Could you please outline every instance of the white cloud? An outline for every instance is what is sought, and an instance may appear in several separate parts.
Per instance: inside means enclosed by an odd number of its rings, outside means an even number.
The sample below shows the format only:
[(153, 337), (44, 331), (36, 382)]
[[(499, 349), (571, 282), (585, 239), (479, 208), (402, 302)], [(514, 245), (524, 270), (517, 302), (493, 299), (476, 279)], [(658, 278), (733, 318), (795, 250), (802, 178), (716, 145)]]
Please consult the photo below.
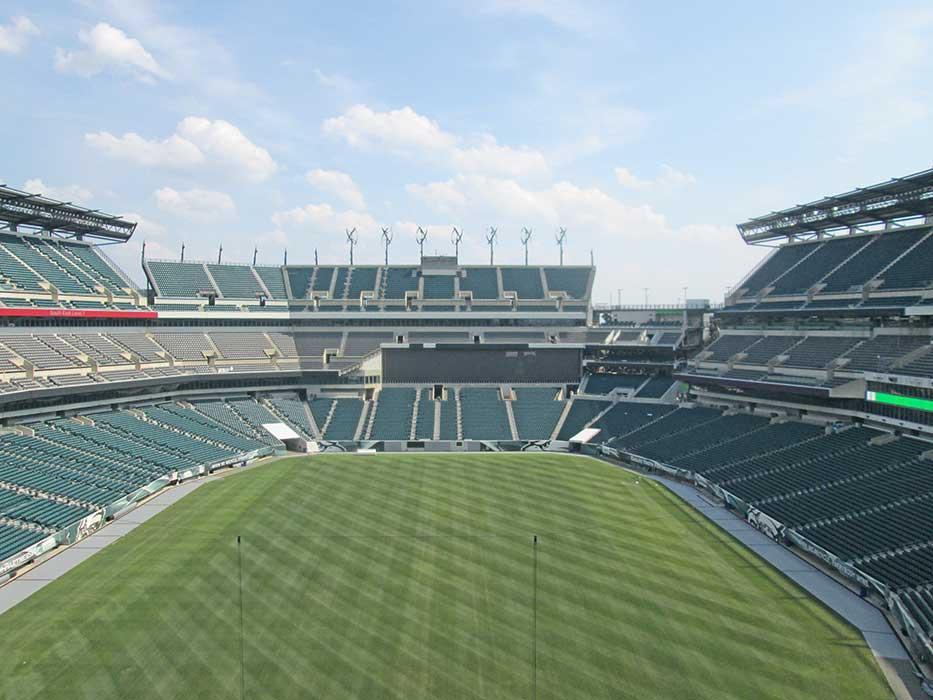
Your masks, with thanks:
[[(446, 181), (407, 186), (406, 190), (417, 204), (467, 226), (464, 248), (473, 258), (486, 259), (481, 231), (490, 223), (499, 227), (499, 244), (495, 253), (497, 262), (518, 261), (523, 257), (518, 234), (524, 225), (535, 230), (531, 245), (531, 262), (557, 261), (553, 235), (561, 225), (569, 232), (568, 263), (577, 264), (588, 262), (588, 249), (594, 249), (599, 272), (596, 300), (603, 300), (620, 285), (631, 291), (628, 301), (643, 301), (643, 287), (649, 287), (654, 302), (672, 302), (682, 295), (681, 286), (695, 282), (690, 297), (722, 298), (721, 284), (734, 283), (762, 256), (762, 251), (743, 245), (732, 226), (697, 224), (673, 226), (661, 212), (648, 205), (632, 206), (599, 189), (564, 181), (537, 188), (526, 187), (514, 180), (462, 174)], [(702, 281), (697, 280), (696, 269), (703, 269)]]
[(370, 214), (353, 210), (337, 210), (327, 203), (311, 204), (274, 213), (272, 217), (273, 223), (278, 227), (284, 229), (298, 229), (314, 235), (329, 236), (343, 241), (345, 229), (357, 228), (361, 235), (372, 234), (379, 229), (377, 223)]
[(403, 154), (409, 154), (421, 151), (435, 151), (453, 148), (456, 139), (443, 131), (436, 122), (417, 113), (409, 106), (386, 112), (377, 112), (365, 105), (360, 104), (349, 107), (341, 116), (326, 119), (322, 126), (323, 134), (344, 139), (353, 148), (371, 148)]
[(209, 157), (230, 168), (250, 181), (259, 182), (266, 180), (277, 170), (277, 165), (267, 150), (253, 143), (235, 126), (229, 122), (222, 120), (212, 121), (202, 117), (188, 116), (178, 125), (177, 130), (180, 135), (196, 145)]
[(83, 77), (92, 77), (106, 70), (128, 73), (142, 82), (152, 83), (157, 79), (167, 79), (171, 77), (137, 39), (127, 36), (122, 30), (102, 21), (89, 31), (79, 31), (79, 39), (87, 48), (73, 51), (57, 49), (55, 59), (55, 68), (62, 73), (73, 73)]
[(145, 139), (132, 131), (119, 137), (107, 132), (87, 133), (84, 138), (88, 144), (111, 157), (150, 167), (165, 167), (185, 169), (208, 164), (239, 178), (252, 182), (260, 182), (269, 178), (277, 169), (277, 165), (267, 150), (253, 143), (234, 125), (224, 120), (210, 120), (202, 117), (188, 116), (176, 126), (176, 133), (161, 141)]
[(47, 185), (41, 180), (37, 178), (33, 178), (26, 181), (23, 186), (23, 190), (30, 193), (37, 193), (56, 200), (84, 205), (89, 203), (93, 197), (93, 193), (87, 188), (77, 185), (51, 186)]
[(157, 190), (154, 194), (159, 209), (170, 214), (189, 220), (201, 222), (210, 222), (227, 218), (234, 214), (236, 209), (233, 199), (226, 193), (195, 188), (181, 191), (168, 187), (164, 187)]
[(11, 19), (10, 24), (0, 25), (0, 52), (9, 53), (20, 53), (26, 46), (30, 37), (40, 34), (38, 27), (27, 17), (23, 16), (16, 16)]
[(306, 174), (306, 181), (320, 191), (336, 196), (353, 210), (366, 210), (365, 200), (355, 181), (347, 174), (339, 171), (333, 171), (318, 169), (313, 169)]
[(194, 143), (175, 134), (161, 141), (148, 140), (133, 132), (129, 132), (120, 137), (107, 132), (85, 134), (86, 143), (110, 157), (135, 163), (148, 167), (188, 168), (202, 164), (205, 160), (204, 154)]
[(696, 179), (692, 174), (673, 168), (663, 163), (660, 168), (661, 172), (655, 179), (644, 179), (637, 176), (625, 167), (614, 168), (617, 181), (624, 187), (635, 190), (668, 189), (696, 184)]
[(499, 17), (508, 16), (540, 18), (558, 27), (579, 32), (590, 32), (597, 26), (597, 16), (605, 17), (605, 12), (595, 13), (585, 2), (566, 0), (483, 0), (475, 6), (480, 13)]
[(343, 140), (352, 148), (386, 152), (415, 159), (440, 163), (460, 172), (476, 172), (514, 177), (547, 175), (548, 170), (547, 158), (540, 152), (526, 147), (518, 148), (500, 145), (491, 134), (479, 134), (470, 142), (442, 129), (438, 123), (407, 106), (397, 110), (378, 112), (365, 105), (358, 104), (349, 108), (340, 116), (326, 119), (321, 128), (325, 135)]

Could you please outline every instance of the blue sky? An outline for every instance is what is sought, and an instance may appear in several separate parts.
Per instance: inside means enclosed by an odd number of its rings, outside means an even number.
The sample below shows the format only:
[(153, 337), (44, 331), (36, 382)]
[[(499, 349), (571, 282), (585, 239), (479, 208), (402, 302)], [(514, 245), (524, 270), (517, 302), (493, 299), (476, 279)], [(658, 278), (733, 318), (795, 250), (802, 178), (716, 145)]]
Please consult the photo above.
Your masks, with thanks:
[(451, 253), (450, 227), (464, 229), (463, 263), (488, 261), (484, 235), (488, 225), (499, 228), (496, 262), (521, 262), (520, 228), (532, 228), (531, 262), (556, 263), (558, 226), (568, 228), (567, 263), (587, 263), (592, 248), (598, 265), (596, 301), (604, 301), (621, 286), (623, 301), (665, 302), (687, 296), (717, 298), (766, 252), (743, 245), (733, 225), (751, 216), (930, 167), (933, 142), (933, 9), (928, 2), (657, 3), (526, 0), (414, 3), (193, 3), (128, 0), (30, 3), (0, 2), (0, 62), (6, 93), (0, 120), (5, 139), (0, 182), (132, 216), (140, 222), (135, 240), (112, 253), (136, 278), (142, 239), (151, 257), (176, 257), (183, 241), (188, 259), (213, 259), (222, 241), (225, 260), (248, 260), (257, 244), (260, 262), (280, 263), (286, 246), (292, 262), (346, 260), (344, 228), (355, 226), (360, 233), (359, 262), (381, 261), (380, 226), (393, 228), (392, 262), (416, 261), (415, 227), (428, 228), (427, 252)]

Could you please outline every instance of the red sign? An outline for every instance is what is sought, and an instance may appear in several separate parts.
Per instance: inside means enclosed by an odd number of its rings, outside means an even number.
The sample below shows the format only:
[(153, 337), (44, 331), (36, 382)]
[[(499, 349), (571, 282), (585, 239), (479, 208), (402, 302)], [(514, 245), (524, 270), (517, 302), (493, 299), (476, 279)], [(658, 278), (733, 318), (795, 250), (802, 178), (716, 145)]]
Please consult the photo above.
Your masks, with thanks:
[(119, 318), (142, 319), (154, 319), (158, 317), (157, 312), (149, 310), (143, 311), (115, 310), (74, 309), (64, 308), (0, 307), (0, 317), (40, 317), (63, 318), (103, 318), (112, 319)]

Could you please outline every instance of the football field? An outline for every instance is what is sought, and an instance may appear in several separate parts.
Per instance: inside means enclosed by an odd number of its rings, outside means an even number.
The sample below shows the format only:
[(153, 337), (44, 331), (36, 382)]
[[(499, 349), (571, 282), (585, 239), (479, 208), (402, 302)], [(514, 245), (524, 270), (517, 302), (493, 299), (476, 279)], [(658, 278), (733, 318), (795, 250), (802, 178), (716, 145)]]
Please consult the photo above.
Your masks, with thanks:
[(553, 455), (489, 454), (485, 455), (339, 455), (282, 459), (206, 484), (0, 617), (0, 698), (161, 698), (281, 698), (696, 699), (777, 700), (893, 697), (859, 633), (659, 485), (617, 467), (587, 458)]

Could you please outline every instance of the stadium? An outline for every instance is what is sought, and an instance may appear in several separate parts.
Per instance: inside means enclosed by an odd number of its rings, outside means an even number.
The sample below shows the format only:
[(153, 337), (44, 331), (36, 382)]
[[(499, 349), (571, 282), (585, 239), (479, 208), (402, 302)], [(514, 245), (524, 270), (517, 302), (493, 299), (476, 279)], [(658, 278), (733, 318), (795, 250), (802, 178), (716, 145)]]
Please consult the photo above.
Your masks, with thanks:
[(0, 189), (0, 420), (0, 622), (0, 696), (13, 698), (136, 697), (750, 698), (921, 697), (933, 648), (933, 173), (926, 171), (741, 222), (734, 245), (770, 243), (774, 250), (717, 304), (686, 300), (678, 306), (593, 304), (594, 266), (462, 263), (457, 256), (426, 256), (405, 266), (142, 259), (146, 288), (140, 290), (104, 251), (133, 237), (135, 222), (19, 190)]

